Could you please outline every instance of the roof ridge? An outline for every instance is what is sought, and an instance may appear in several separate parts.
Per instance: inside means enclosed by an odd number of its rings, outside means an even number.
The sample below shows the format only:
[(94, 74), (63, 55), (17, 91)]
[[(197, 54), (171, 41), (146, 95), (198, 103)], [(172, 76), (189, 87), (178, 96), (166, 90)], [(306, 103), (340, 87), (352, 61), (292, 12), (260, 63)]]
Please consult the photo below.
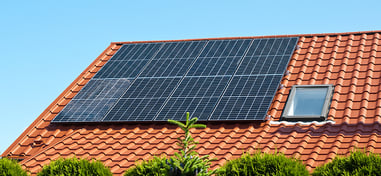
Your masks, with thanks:
[(265, 35), (255, 36), (235, 37), (224, 37), (204, 38), (186, 39), (166, 40), (158, 40), (138, 41), (127, 41), (115, 42), (111, 42), (111, 44), (121, 45), (123, 44), (144, 43), (150, 43), (169, 42), (190, 41), (214, 40), (224, 40), (245, 39), (253, 39), (268, 38), (272, 38), (293, 37), (313, 37), (330, 36), (345, 35), (368, 34), (381, 33), (381, 30), (373, 30), (369, 31), (363, 31), (351, 32), (331, 33), (326, 33), (306, 34), (293, 34), (273, 35)]

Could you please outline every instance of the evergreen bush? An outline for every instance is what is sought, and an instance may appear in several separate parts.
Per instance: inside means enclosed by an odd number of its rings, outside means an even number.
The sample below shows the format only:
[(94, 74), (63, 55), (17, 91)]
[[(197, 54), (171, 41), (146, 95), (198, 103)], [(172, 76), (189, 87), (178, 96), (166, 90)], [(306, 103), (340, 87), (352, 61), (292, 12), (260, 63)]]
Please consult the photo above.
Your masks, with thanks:
[(363, 151), (356, 151), (351, 153), (348, 157), (337, 157), (330, 162), (323, 165), (315, 169), (312, 175), (315, 176), (361, 176), (368, 175), (377, 176), (381, 176), (381, 157), (377, 154), (371, 153), (367, 154)]
[(26, 171), (22, 169), (22, 167), (14, 160), (9, 159), (5, 158), (1, 158), (0, 161), (0, 176), (26, 176), (28, 175)]
[(309, 175), (309, 173), (304, 165), (298, 160), (294, 158), (289, 158), (280, 153), (270, 154), (257, 152), (253, 154), (245, 153), (239, 158), (229, 161), (218, 170), (217, 176), (230, 176), (234, 175), (241, 176), (255, 176), (259, 175), (274, 176), (305, 176)]
[(155, 156), (152, 160), (144, 161), (129, 169), (125, 172), (124, 176), (168, 176), (170, 172), (170, 166), (169, 166), (166, 158), (160, 158)]
[(43, 167), (43, 168), (38, 174), (38, 176), (91, 176), (112, 176), (112, 174), (109, 168), (105, 167), (102, 162), (95, 160), (89, 161), (85, 159), (70, 158), (66, 159), (60, 158), (60, 159), (53, 161), (49, 164)]

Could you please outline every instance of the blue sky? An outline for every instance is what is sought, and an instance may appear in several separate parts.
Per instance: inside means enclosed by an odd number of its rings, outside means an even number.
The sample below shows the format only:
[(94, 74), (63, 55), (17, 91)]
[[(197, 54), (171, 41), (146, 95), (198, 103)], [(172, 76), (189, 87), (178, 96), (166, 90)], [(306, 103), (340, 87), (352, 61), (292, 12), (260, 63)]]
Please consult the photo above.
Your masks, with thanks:
[(0, 153), (4, 151), (83, 70), (113, 41), (134, 41), (184, 39), (219, 37), (270, 35), (291, 34), (347, 32), (377, 30), (381, 30), (379, 7), (381, 7), (381, 1), (374, 0), (354, 1), (312, 1), (308, 0), (274, 1), (226, 1), (222, 0), (162, 1), (100, 1), (96, 0), (70, 1), (7, 1), (1, 2), (0, 11), (0, 58), (2, 65), (0, 72), (1, 79), (0, 98)]

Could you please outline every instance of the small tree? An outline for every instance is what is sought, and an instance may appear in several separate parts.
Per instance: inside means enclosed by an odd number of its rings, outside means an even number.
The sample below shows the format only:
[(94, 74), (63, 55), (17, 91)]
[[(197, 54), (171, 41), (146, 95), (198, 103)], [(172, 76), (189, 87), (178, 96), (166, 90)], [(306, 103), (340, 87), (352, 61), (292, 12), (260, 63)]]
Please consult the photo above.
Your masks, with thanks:
[(9, 159), (5, 158), (1, 158), (0, 161), (0, 176), (26, 176), (28, 175), (26, 171), (22, 169), (22, 167), (14, 160)]
[(370, 153), (368, 155), (362, 151), (356, 151), (351, 153), (348, 157), (337, 157), (330, 162), (323, 165), (315, 169), (312, 175), (315, 176), (359, 176), (368, 175), (377, 176), (381, 176), (381, 158), (378, 154)]
[(92, 160), (91, 162), (85, 159), (79, 159), (72, 157), (74, 158), (63, 159), (63, 158), (53, 161), (49, 164), (43, 167), (43, 168), (38, 174), (38, 176), (66, 176), (70, 175), (81, 176), (112, 176), (112, 174), (109, 168), (105, 167), (101, 162), (96, 160)]
[(223, 166), (220, 169), (217, 175), (220, 176), (229, 176), (233, 175), (246, 176), (260, 176), (264, 175), (269, 176), (305, 176), (309, 175), (309, 173), (303, 164), (298, 160), (294, 158), (288, 158), (281, 153), (271, 154), (257, 152), (252, 155), (248, 153), (244, 154), (239, 158), (229, 161)]
[(195, 128), (204, 128), (207, 126), (203, 124), (196, 124), (199, 118), (195, 117), (189, 120), (189, 114), (187, 111), (186, 116), (186, 122), (185, 124), (181, 122), (173, 120), (168, 120), (168, 122), (176, 125), (180, 127), (184, 132), (184, 136), (178, 138), (178, 143), (177, 143), (180, 147), (179, 152), (175, 153), (174, 156), (169, 159), (155, 157), (151, 160), (142, 162), (134, 167), (129, 169), (125, 172), (124, 176), (143, 176), (147, 175), (152, 176), (196, 176), (209, 176), (215, 173), (217, 171), (209, 171), (208, 169), (210, 168), (211, 162), (208, 155), (200, 157), (195, 150), (197, 142), (192, 138), (191, 134), (190, 129)]
[(206, 125), (202, 124), (196, 124), (199, 118), (195, 117), (189, 120), (189, 111), (186, 114), (186, 122), (185, 124), (181, 122), (174, 120), (168, 120), (168, 122), (176, 125), (180, 127), (184, 132), (184, 136), (178, 138), (178, 145), (180, 146), (179, 153), (175, 153), (173, 158), (171, 158), (170, 163), (172, 169), (171, 171), (172, 175), (191, 176), (197, 175), (200, 176), (205, 176), (214, 174), (217, 171), (208, 171), (211, 164), (211, 160), (209, 159), (209, 155), (204, 155), (206, 156), (199, 157), (198, 153), (194, 150), (198, 142), (194, 141), (193, 137), (191, 136), (190, 129), (195, 128), (206, 128)]

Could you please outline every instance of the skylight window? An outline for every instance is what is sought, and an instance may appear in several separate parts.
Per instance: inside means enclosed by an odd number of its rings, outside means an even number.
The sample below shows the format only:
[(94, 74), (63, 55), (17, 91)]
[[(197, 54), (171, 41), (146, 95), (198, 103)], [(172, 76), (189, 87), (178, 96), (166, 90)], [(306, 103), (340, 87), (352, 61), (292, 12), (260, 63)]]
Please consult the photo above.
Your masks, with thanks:
[(282, 116), (283, 120), (298, 121), (308, 121), (317, 120), (321, 121), (326, 119), (331, 101), (333, 89), (334, 89), (333, 85), (294, 85), (292, 88), (289, 96)]

